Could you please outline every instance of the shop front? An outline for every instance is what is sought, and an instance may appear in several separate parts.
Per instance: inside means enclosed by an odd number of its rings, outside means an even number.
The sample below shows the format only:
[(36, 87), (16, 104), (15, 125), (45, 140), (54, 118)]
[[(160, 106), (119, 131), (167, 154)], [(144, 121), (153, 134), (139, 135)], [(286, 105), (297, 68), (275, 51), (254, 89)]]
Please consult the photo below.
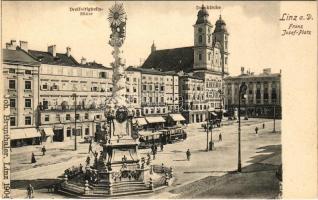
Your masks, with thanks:
[(37, 145), (41, 144), (41, 133), (35, 128), (22, 128), (18, 129), (11, 129), (10, 132), (11, 147), (19, 147), (29, 145)]

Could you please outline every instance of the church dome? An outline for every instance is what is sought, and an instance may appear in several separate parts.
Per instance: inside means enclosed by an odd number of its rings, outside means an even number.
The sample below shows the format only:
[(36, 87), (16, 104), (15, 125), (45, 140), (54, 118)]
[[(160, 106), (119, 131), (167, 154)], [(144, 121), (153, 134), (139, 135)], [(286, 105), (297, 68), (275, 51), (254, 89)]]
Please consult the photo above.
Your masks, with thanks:
[(220, 32), (224, 31), (222, 32), (227, 32), (226, 25), (225, 21), (222, 19), (221, 14), (218, 20), (217, 20), (215, 24), (215, 28), (214, 32)]
[(205, 6), (203, 4), (197, 15), (197, 19), (196, 24), (209, 23), (210, 25), (209, 19), (208, 21), (209, 14)]

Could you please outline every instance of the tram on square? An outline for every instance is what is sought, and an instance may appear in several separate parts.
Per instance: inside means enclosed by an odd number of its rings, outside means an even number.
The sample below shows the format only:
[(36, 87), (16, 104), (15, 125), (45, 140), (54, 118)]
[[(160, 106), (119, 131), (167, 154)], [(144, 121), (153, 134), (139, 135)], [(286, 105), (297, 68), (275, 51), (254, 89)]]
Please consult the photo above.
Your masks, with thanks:
[(168, 127), (163, 129), (156, 132), (146, 131), (140, 133), (139, 142), (139, 148), (149, 148), (153, 145), (158, 145), (164, 144), (162, 145), (170, 144), (181, 141), (185, 140), (187, 138), (187, 134), (184, 129), (183, 127)]

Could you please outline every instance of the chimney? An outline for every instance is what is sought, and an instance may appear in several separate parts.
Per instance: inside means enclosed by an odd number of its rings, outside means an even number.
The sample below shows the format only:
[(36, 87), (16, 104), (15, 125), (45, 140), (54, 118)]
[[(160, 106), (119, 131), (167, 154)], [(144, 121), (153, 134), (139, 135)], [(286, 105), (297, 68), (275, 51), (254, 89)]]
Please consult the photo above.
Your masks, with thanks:
[(244, 73), (244, 67), (241, 67), (241, 75), (245, 74)]
[(84, 65), (86, 64), (86, 58), (82, 57), (81, 60), (81, 64)]
[(15, 50), (16, 50), (17, 45), (16, 40), (11, 40), (10, 43), (6, 43), (6, 49)]
[(281, 75), (282, 71), (280, 68), (280, 73)]
[(271, 68), (264, 68), (263, 71), (264, 74), (271, 74)]
[(20, 41), (20, 48), (26, 52), (28, 52), (28, 42), (26, 41)]
[(11, 40), (11, 43), (14, 49), (16, 49), (17, 45), (17, 44), (16, 40)]
[(70, 57), (71, 55), (71, 48), (70, 47), (66, 47), (66, 51), (67, 57)]
[(48, 47), (48, 52), (54, 57), (56, 57), (56, 45), (52, 45)]
[(151, 47), (151, 52), (152, 54), (155, 50), (156, 52), (156, 47), (154, 43), (154, 40), (153, 43)]

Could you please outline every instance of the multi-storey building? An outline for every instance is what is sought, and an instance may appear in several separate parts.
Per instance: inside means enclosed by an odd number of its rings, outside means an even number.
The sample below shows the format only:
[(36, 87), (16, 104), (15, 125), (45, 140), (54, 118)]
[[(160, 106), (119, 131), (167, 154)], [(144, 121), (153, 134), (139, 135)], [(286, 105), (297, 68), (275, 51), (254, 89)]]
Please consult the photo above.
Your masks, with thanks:
[[(152, 68), (163, 71), (170, 71), (190, 73), (194, 76), (204, 80), (204, 93), (207, 108), (211, 111), (217, 109), (221, 109), (223, 102), (220, 95), (223, 93), (223, 78), (228, 75), (228, 58), (229, 54), (228, 47), (228, 38), (229, 34), (227, 30), (225, 21), (221, 17), (216, 21), (214, 31), (212, 25), (208, 19), (209, 15), (205, 7), (203, 5), (197, 15), (197, 19), (194, 25), (194, 46), (171, 49), (157, 50), (154, 43), (151, 48), (151, 53), (141, 67), (147, 69), (152, 69)], [(194, 122), (201, 121), (206, 118), (207, 113), (199, 116)]]
[(225, 107), (229, 112), (233, 114), (234, 110), (238, 109), (239, 92), (239, 88), (242, 83), (246, 83), (247, 87), (245, 98), (241, 100), (241, 111), (249, 116), (254, 117), (275, 117), (281, 117), (281, 73), (271, 73), (271, 69), (268, 68), (263, 70), (263, 73), (256, 75), (250, 72), (245, 73), (243, 68), (241, 68), (241, 74), (237, 76), (231, 76), (225, 78)]
[[(11, 43), (6, 43), (6, 49), (3, 49), (3, 73), (4, 77), (3, 84), (5, 95), (8, 95), (10, 103), (10, 138), (12, 146), (20, 146), (28, 144), (39, 144), (41, 135), (37, 128), (37, 109), (39, 92), (38, 88), (39, 78), (39, 69), (40, 63), (34, 59), (25, 52), (19, 48), (16, 41), (12, 39)], [(23, 45), (24, 41), (19, 43)]]
[[(39, 72), (38, 122), (42, 135), (43, 142), (48, 139), (56, 141), (62, 141), (74, 138), (76, 129), (77, 134), (81, 139), (85, 136), (97, 136), (101, 131), (104, 120), (105, 101), (108, 95), (110, 96), (112, 88), (111, 82), (112, 70), (94, 62), (88, 63), (83, 57), (80, 64), (71, 56), (71, 48), (67, 47), (65, 53), (57, 53), (55, 45), (49, 46), (47, 52), (43, 51), (29, 50), (26, 42), (20, 47), (41, 64)], [(76, 119), (76, 128), (75, 126)]]
[(178, 111), (178, 99), (179, 95), (178, 90), (178, 74), (171, 72), (162, 72), (152, 69), (146, 69), (138, 68), (141, 72), (142, 79), (141, 80), (141, 103), (143, 110), (143, 115), (147, 116), (153, 114), (165, 114)]
[(204, 121), (206, 116), (208, 106), (207, 103), (205, 96), (204, 84), (204, 80), (198, 77), (188, 74), (180, 73), (179, 76), (179, 83), (180, 99), (179, 104), (180, 102), (180, 109), (182, 113), (185, 118), (187, 123), (191, 123), (200, 122)]
[(140, 117), (142, 115), (141, 98), (140, 100), (141, 92), (141, 72), (135, 68), (133, 67), (128, 67), (126, 70), (126, 98), (128, 102), (128, 107), (132, 109), (134, 109), (133, 110), (135, 114), (134, 116), (136, 117)]

